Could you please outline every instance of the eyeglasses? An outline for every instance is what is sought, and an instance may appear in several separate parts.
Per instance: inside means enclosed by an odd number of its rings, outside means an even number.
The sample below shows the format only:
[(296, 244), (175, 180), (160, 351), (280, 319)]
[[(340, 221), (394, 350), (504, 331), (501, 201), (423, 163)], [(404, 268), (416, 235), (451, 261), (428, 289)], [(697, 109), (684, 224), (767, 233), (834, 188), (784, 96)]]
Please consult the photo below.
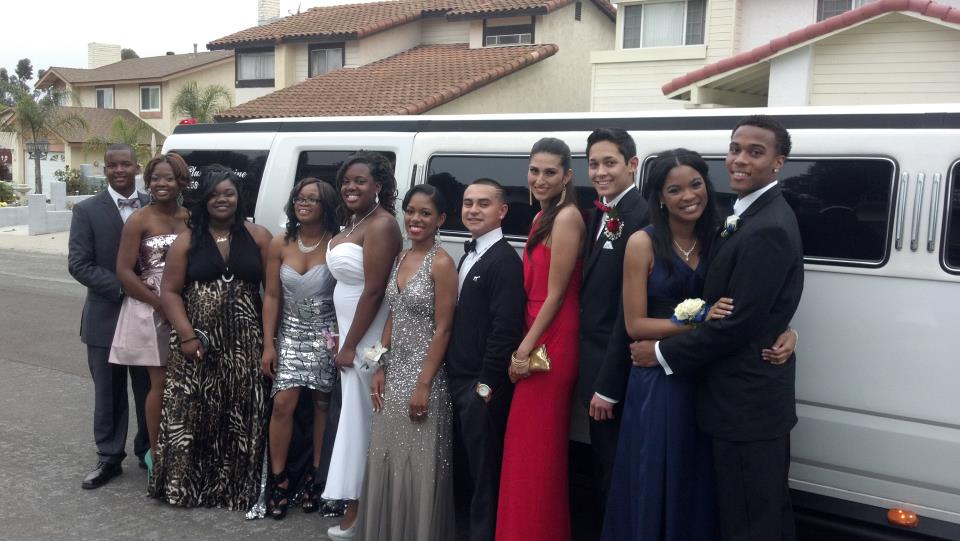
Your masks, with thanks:
[(321, 201), (318, 199), (300, 197), (294, 198), (294, 203), (297, 204), (304, 205), (315, 206), (319, 205)]

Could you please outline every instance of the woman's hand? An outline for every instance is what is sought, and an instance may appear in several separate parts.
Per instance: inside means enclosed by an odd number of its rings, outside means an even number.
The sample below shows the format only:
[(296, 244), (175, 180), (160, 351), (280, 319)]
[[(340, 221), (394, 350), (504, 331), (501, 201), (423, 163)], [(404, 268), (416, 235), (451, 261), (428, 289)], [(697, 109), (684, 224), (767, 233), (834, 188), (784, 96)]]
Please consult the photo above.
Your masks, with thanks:
[(267, 377), (271, 379), (275, 378), (278, 356), (275, 347), (271, 344), (265, 344), (264, 346), (261, 363), (261, 369), (263, 374)]
[(356, 354), (355, 347), (344, 347), (338, 350), (335, 359), (335, 363), (338, 368), (353, 367)]
[(189, 360), (193, 359), (198, 360), (202, 360), (204, 352), (200, 340), (196, 338), (180, 343), (181, 351), (185, 359)]
[(761, 351), (762, 358), (771, 364), (778, 365), (785, 363), (793, 353), (795, 349), (797, 341), (797, 336), (793, 330), (788, 329), (780, 335), (779, 335), (772, 347)]
[(371, 397), (373, 404), (373, 412), (381, 412), (384, 406), (383, 395), (385, 384), (385, 376), (383, 368), (381, 367), (373, 374), (371, 381)]
[(411, 396), (409, 404), (409, 416), (412, 422), (416, 423), (420, 423), (424, 421), (428, 413), (428, 403), (430, 388), (428, 384), (418, 381), (416, 386)]
[(706, 320), (722, 319), (730, 315), (734, 307), (732, 298), (723, 297), (716, 301), (711, 308), (706, 317)]
[(529, 348), (524, 348), (521, 343), (521, 347), (512, 355), (510, 364), (508, 366), (508, 376), (511, 382), (515, 384), (520, 380), (530, 376), (529, 367), (528, 363), (523, 363), (519, 368), (513, 359), (526, 360), (529, 358), (530, 352)]

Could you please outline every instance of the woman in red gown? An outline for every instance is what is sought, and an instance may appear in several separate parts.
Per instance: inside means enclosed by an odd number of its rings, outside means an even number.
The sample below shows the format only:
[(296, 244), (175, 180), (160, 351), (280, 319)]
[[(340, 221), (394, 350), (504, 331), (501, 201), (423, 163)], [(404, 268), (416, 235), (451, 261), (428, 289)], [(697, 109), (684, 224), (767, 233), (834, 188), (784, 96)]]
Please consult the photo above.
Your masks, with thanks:
[[(585, 225), (576, 204), (572, 176), (570, 150), (562, 140), (544, 137), (532, 147), (528, 171), (528, 184), (532, 195), (543, 209), (535, 217), (524, 254), (524, 282), (527, 298), (526, 333), (510, 365), (510, 378), (516, 383), (505, 435), (496, 532), (496, 541), (565, 541), (570, 539), (570, 527), (567, 470), (568, 431), (572, 393), (576, 378), (579, 347), (579, 293), (582, 277), (580, 251), (585, 233)], [(531, 373), (522, 361), (543, 343), (553, 364), (549, 371)]]

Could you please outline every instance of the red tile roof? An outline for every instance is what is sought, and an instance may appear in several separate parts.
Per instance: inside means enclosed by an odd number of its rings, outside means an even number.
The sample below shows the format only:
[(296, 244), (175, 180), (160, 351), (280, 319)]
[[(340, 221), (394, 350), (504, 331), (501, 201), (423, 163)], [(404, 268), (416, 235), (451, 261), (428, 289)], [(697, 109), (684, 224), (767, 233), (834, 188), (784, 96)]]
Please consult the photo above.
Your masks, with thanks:
[(470, 49), (466, 44), (447, 44), (416, 47), (379, 61), (356, 68), (345, 68), (321, 75), (226, 110), (217, 117), (222, 120), (279, 117), (382, 115), (413, 115), (422, 113), (551, 56), (559, 50), (556, 45), (505, 46)]
[[(448, 20), (452, 20), (498, 16), (544, 14), (568, 5), (575, 0), (394, 0), (372, 3), (339, 5), (312, 8), (304, 12), (279, 19), (266, 25), (249, 28), (215, 40), (207, 44), (208, 49), (231, 49), (244, 46), (264, 45), (305, 38), (357, 39), (429, 16), (445, 16)], [(615, 22), (616, 10), (608, 0), (592, 0), (593, 4)]]
[(775, 39), (768, 43), (708, 65), (673, 79), (662, 87), (663, 94), (668, 95), (692, 84), (726, 72), (763, 61), (779, 52), (879, 16), (892, 12), (911, 12), (955, 24), (960, 24), (960, 9), (930, 0), (878, 0), (860, 7), (802, 28)]

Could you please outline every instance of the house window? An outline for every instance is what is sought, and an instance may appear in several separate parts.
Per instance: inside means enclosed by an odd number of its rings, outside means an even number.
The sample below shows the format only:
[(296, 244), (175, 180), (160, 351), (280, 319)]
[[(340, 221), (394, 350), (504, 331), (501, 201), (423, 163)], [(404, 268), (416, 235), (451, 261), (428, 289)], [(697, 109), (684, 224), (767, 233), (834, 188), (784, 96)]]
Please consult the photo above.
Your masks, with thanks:
[(623, 48), (639, 48), (704, 44), (705, 31), (706, 0), (682, 0), (680, 1), (654, 1), (625, 6), (623, 12)]
[(96, 108), (114, 108), (113, 88), (96, 88)]
[(335, 44), (309, 45), (309, 57), (308, 76), (311, 77), (333, 71), (342, 68), (344, 63), (344, 44)]
[(161, 112), (160, 91), (160, 87), (158, 84), (153, 86), (140, 86), (140, 112)]
[(818, 0), (817, 7), (817, 20), (820, 21), (860, 7), (872, 1), (873, 0)]
[(274, 48), (265, 48), (248, 49), (238, 50), (236, 58), (236, 86), (239, 88), (274, 87)]
[(496, 25), (492, 22), (484, 21), (483, 37), (485, 46), (496, 46), (509, 45), (532, 44), (534, 41), (534, 18), (530, 17), (529, 23), (517, 24)]

